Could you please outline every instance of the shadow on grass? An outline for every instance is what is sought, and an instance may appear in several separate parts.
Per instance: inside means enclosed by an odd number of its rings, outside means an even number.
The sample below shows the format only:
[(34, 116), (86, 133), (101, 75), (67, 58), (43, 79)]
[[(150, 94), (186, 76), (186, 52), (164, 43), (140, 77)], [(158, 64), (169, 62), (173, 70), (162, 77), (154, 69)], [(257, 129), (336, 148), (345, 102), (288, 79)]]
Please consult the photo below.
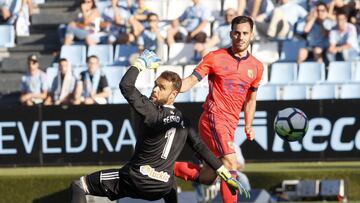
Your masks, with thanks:
[(49, 195), (34, 200), (33, 203), (61, 203), (68, 202), (70, 201), (69, 196), (69, 191), (68, 189), (64, 189), (64, 190), (59, 191), (55, 193), (53, 193)]

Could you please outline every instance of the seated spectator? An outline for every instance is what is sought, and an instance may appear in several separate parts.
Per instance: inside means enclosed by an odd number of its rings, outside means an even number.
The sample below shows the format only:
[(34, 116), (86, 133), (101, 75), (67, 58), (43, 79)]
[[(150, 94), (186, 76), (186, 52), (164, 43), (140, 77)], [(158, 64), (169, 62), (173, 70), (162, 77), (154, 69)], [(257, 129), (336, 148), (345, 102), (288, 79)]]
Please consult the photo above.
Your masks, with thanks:
[(140, 53), (146, 49), (156, 52), (158, 56), (163, 56), (162, 50), (164, 50), (162, 48), (164, 44), (164, 39), (160, 33), (160, 31), (158, 27), (158, 19), (159, 21), (158, 15), (154, 13), (151, 13), (147, 15), (148, 28), (145, 29), (138, 39), (138, 48)]
[[(30, 34), (30, 23), (33, 11), (32, 0), (22, 0), (21, 7), (19, 11), (12, 16), (12, 18), (16, 17), (15, 22), (15, 27), (16, 35), (19, 36), (29, 36)], [(10, 18), (10, 24), (12, 20)]]
[(294, 28), (295, 24), (300, 20), (305, 18), (307, 15), (307, 11), (302, 7), (294, 1), (284, 0), (280, 0), (280, 6), (276, 7), (270, 12), (265, 13), (260, 15), (256, 17), (255, 22), (257, 31), (260, 36), (267, 38), (286, 39)]
[[(194, 5), (187, 8), (181, 16), (177, 19), (173, 20), (171, 26), (168, 30), (167, 35), (167, 43), (170, 45), (175, 42), (179, 42), (184, 41), (189, 42), (193, 41), (200, 43), (205, 43), (207, 36), (204, 30), (207, 24), (210, 17), (210, 11), (205, 6), (200, 3), (200, 0), (192, 0)], [(179, 26), (181, 22), (182, 26)]]
[(42, 102), (46, 99), (48, 92), (47, 83), (47, 79), (46, 75), (43, 71), (39, 69), (39, 65), (38, 58), (37, 56), (33, 54), (28, 57), (28, 72), (22, 77), (21, 86), (21, 93), (20, 100), (21, 104), (28, 106), (32, 106), (35, 104), (44, 103)]
[(11, 15), (10, 11), (9, 7), (10, 9), (11, 0), (0, 0), (0, 24), (6, 23), (9, 19)]
[(336, 14), (340, 11), (345, 13), (348, 19), (349, 20), (355, 17), (356, 15), (355, 1), (334, 0), (333, 0), (328, 4), (329, 6), (329, 11), (330, 17), (334, 20), (336, 20)]
[(359, 53), (359, 44), (358, 44), (356, 28), (353, 24), (347, 22), (348, 19), (346, 13), (343, 11), (339, 10), (336, 15), (336, 19), (337, 25), (330, 31), (329, 36), (329, 46), (328, 50), (327, 55), (329, 61), (344, 60), (352, 60), (356, 59)]
[[(331, 28), (335, 22), (332, 21), (329, 16), (328, 13), (327, 5), (321, 1), (317, 3), (315, 8), (311, 12), (308, 16), (304, 29), (304, 33), (307, 34), (308, 47), (300, 49), (298, 54), (297, 63), (300, 63), (306, 60), (306, 59), (311, 58), (315, 61), (320, 63), (323, 62), (323, 57), (325, 52), (328, 47), (328, 33)], [(311, 55), (309, 58), (309, 53)]]
[[(108, 41), (109, 44), (117, 43), (124, 44), (134, 42), (137, 37), (139, 36), (143, 29), (143, 27), (140, 22), (139, 22), (131, 15), (130, 10), (122, 6), (118, 7), (116, 0), (112, 0), (112, 6), (105, 9), (102, 15), (103, 20), (101, 23), (101, 28), (105, 30), (109, 34)], [(130, 26), (131, 29), (128, 33), (127, 27)]]
[(74, 99), (74, 92), (76, 84), (77, 81), (75, 76), (73, 73), (71, 65), (65, 58), (63, 58), (59, 60), (59, 68), (57, 76), (54, 79), (51, 86), (50, 92), (45, 102), (46, 105), (65, 105), (72, 104)]
[(97, 56), (92, 55), (87, 58), (87, 64), (88, 70), (81, 72), (80, 77), (80, 81), (77, 83), (75, 93), (75, 100), (74, 104), (106, 104), (108, 98), (110, 94), (110, 90), (107, 79), (104, 73), (100, 70), (99, 61)]
[(217, 28), (213, 34), (213, 36), (205, 43), (196, 43), (194, 47), (194, 48), (197, 52), (201, 53), (201, 57), (202, 56), (206, 55), (209, 51), (214, 50), (218, 48), (223, 48), (232, 46), (231, 45), (231, 39), (229, 34), (231, 30), (231, 23), (232, 19), (236, 16), (236, 12), (234, 8), (230, 8), (225, 11), (225, 15), (224, 16), (225, 20), (223, 24), (222, 24)]
[(100, 15), (96, 8), (94, 0), (80, 0), (80, 8), (81, 12), (76, 20), (68, 24), (64, 41), (64, 45), (71, 45), (74, 39), (75, 38), (79, 40), (85, 40), (86, 45), (93, 45), (99, 43), (99, 38), (96, 34), (100, 31)]
[(270, 0), (238, 0), (238, 6), (237, 15), (246, 15), (250, 16), (255, 19), (258, 15), (260, 15), (264, 13), (270, 12), (274, 9), (274, 5), (272, 1)]
[(151, 11), (147, 6), (146, 8), (145, 1), (143, 0), (136, 0), (136, 6), (134, 10), (133, 15), (135, 18), (137, 20), (142, 23), (145, 23), (147, 20), (148, 14), (152, 13)]

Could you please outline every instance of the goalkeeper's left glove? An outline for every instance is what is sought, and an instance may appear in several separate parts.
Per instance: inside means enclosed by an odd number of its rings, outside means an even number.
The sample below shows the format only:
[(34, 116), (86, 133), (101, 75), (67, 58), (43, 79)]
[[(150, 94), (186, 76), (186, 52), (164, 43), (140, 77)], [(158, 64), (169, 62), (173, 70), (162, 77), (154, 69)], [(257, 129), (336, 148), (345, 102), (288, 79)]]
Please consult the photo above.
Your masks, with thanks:
[(150, 50), (145, 49), (141, 55), (138, 58), (135, 62), (133, 66), (140, 70), (141, 71), (147, 69), (153, 69), (157, 68), (160, 64), (161, 60), (153, 51), (148, 51)]
[(244, 188), (241, 183), (233, 178), (232, 177), (231, 173), (227, 170), (223, 164), (219, 169), (216, 170), (216, 172), (219, 176), (221, 179), (225, 181), (228, 187), (232, 194), (232, 195), (236, 195), (236, 192), (239, 191), (240, 195), (243, 195), (243, 192), (246, 198), (250, 198), (250, 194), (249, 191)]

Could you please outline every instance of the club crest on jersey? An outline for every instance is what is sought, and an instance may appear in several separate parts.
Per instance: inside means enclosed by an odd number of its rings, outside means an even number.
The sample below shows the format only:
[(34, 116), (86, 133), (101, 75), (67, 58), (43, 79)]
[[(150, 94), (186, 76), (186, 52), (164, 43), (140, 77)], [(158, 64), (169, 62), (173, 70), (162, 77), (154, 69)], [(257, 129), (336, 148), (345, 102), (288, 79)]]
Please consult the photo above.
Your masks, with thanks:
[(254, 73), (253, 70), (249, 69), (248, 68), (247, 73), (248, 77), (252, 79), (254, 77)]
[(168, 182), (170, 176), (167, 172), (159, 171), (161, 172), (155, 171), (155, 169), (148, 165), (143, 165), (145, 166), (140, 166), (140, 171), (142, 174), (147, 176), (153, 179), (158, 180), (164, 182)]

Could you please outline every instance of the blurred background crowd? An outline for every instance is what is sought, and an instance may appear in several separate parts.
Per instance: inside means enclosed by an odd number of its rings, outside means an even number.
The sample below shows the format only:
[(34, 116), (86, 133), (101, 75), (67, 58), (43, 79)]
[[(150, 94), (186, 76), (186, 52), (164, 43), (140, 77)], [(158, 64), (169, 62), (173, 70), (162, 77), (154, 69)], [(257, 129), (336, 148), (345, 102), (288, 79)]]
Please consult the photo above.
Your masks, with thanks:
[[(31, 105), (42, 103), (46, 105), (73, 104), (111, 104), (126, 103), (118, 89), (118, 84), (126, 69), (145, 48), (154, 51), (163, 59), (163, 66), (155, 72), (149, 71), (141, 74), (136, 85), (145, 94), (149, 94), (155, 77), (165, 70), (171, 70), (183, 77), (188, 76), (204, 55), (215, 49), (229, 47), (231, 42), (229, 34), (231, 21), (236, 15), (250, 15), (255, 21), (255, 37), (249, 51), (265, 64), (265, 73), (258, 94), (259, 100), (360, 98), (360, 59), (359, 55), (360, 13), (360, 0), (173, 0), (77, 0), (73, 1), (41, 0), (0, 0), (0, 81), (1, 103)], [(206, 78), (190, 92), (179, 95), (178, 102), (204, 102), (208, 89)]]

